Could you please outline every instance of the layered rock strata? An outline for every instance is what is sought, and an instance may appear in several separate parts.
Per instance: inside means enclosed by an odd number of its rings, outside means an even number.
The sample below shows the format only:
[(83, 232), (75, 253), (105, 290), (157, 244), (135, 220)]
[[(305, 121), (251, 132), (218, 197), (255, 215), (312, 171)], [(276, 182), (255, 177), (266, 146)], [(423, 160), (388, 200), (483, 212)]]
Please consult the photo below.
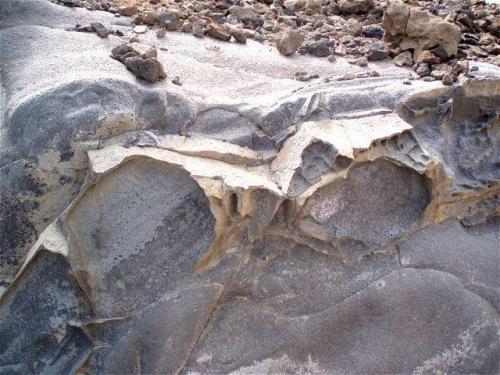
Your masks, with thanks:
[[(167, 38), (168, 52), (159, 48), (158, 57), (169, 75), (191, 72), (181, 88), (166, 82), (152, 84), (140, 81), (107, 55), (122, 42), (116, 35), (102, 40), (94, 35), (64, 30), (77, 19), (96, 18), (105, 25), (117, 22), (110, 14), (63, 8), (38, 0), (9, 0), (0, 4), (4, 18), (1, 37), (3, 121), (0, 128), (0, 272), (3, 291), (0, 301), (0, 372), (61, 374), (326, 373), (336, 374), (385, 373), (496, 373), (499, 364), (498, 313), (500, 294), (498, 219), (499, 205), (498, 142), (500, 91), (498, 69), (482, 63), (477, 66), (491, 77), (466, 80), (448, 88), (435, 81), (403, 85), (408, 70), (379, 62), (380, 77), (304, 84), (284, 75), (284, 70), (312, 65), (332, 76), (357, 73), (359, 68), (342, 61), (333, 64), (302, 56), (288, 59), (249, 40), (246, 47), (199, 40), (181, 34)], [(58, 48), (58, 54), (47, 54), (49, 48)], [(241, 48), (257, 53), (244, 56)], [(214, 46), (224, 50), (211, 55)]]

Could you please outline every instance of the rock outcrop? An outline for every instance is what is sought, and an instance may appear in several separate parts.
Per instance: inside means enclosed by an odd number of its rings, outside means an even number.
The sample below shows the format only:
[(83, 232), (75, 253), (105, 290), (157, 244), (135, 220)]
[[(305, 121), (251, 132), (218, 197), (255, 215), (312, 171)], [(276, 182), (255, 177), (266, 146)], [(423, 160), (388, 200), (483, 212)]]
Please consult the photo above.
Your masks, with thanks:
[[(77, 22), (99, 22), (111, 29), (132, 29), (131, 19), (115, 17), (107, 13), (60, 7), (42, 0), (8, 0), (0, 3), (2, 72), (0, 158), (0, 372), (19, 374), (127, 374), (316, 373), (320, 374), (399, 373), (497, 373), (499, 369), (498, 317), (500, 292), (498, 137), (500, 98), (500, 75), (496, 66), (472, 62), (479, 70), (477, 79), (464, 78), (452, 86), (418, 80), (406, 85), (408, 70), (378, 61), (376, 74), (370, 74), (340, 58), (334, 63), (305, 56), (290, 59), (250, 39), (245, 45), (172, 33), (160, 41), (151, 29), (145, 32), (141, 43), (125, 44), (123, 38), (113, 33), (106, 38), (71, 30)], [(182, 78), (182, 87), (166, 81), (144, 82), (122, 65), (132, 58), (153, 59), (166, 65), (169, 76)], [(302, 82), (294, 79), (295, 73), (313, 69), (327, 80)], [(253, 22), (254, 14), (235, 7), (230, 13), (246, 22)], [(315, 2), (304, 2), (303, 7), (316, 8)], [(125, 58), (131, 47), (136, 55)], [(153, 42), (159, 49), (147, 52)]]

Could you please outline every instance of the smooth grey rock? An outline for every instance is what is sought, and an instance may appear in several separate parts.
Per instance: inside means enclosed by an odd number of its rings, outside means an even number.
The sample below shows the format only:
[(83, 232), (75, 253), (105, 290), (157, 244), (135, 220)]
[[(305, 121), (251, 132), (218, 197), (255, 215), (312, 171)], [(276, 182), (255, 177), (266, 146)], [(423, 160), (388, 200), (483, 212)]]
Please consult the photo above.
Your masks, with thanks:
[(65, 335), (54, 350), (55, 355), (42, 366), (37, 372), (44, 375), (65, 374), (69, 374), (76, 373), (86, 362), (93, 349), (94, 344), (89, 336), (80, 327), (68, 326)]
[(215, 308), (222, 292), (222, 286), (218, 284), (208, 284), (196, 288), (184, 290), (166, 296), (145, 309), (138, 315), (130, 319), (126, 326), (128, 330), (122, 329), (121, 334), (112, 337), (98, 327), (94, 329), (94, 333), (109, 346), (97, 354), (95, 370), (99, 373), (122, 374), (144, 373), (151, 374), (170, 374), (177, 373), (184, 365), (210, 318)]
[[(165, 110), (166, 103), (164, 95), (155, 91), (145, 90), (128, 82), (114, 79), (95, 79), (67, 83), (43, 92), (28, 99), (17, 105), (6, 119), (4, 139), (8, 146), (0, 156), (1, 170), (0, 189), (3, 225), (1, 231), (8, 231), (0, 243), (2, 264), (16, 265), (20, 262), (33, 242), (35, 233), (39, 233), (65, 209), (76, 195), (83, 181), (84, 176), (79, 170), (86, 165), (84, 151), (75, 147), (78, 142), (107, 138), (125, 131), (143, 128), (163, 128), (168, 126)], [(39, 167), (47, 160), (53, 160), (55, 167)], [(19, 227), (23, 227), (14, 238), (10, 233)]]
[(374, 282), (370, 286), (340, 302), (320, 312), (293, 317), (288, 317), (267, 306), (265, 301), (256, 301), (246, 297), (235, 297), (225, 303), (214, 326), (192, 354), (185, 373), (265, 373), (272, 370), (282, 372), (288, 368), (301, 369), (306, 368), (308, 373), (340, 373), (347, 374), (371, 372), (376, 373), (447, 372), (468, 373), (473, 372), (494, 373), (498, 368), (498, 337), (496, 325), (496, 312), (482, 299), (466, 290), (457, 278), (434, 270), (406, 270), (396, 271)]
[(439, 225), (426, 228), (418, 232), (398, 245), (401, 263), (404, 267), (421, 268), (430, 268), (450, 273), (461, 279), (467, 287), (482, 296), (500, 311), (500, 267), (499, 236), (500, 230), (499, 223), (495, 221), (487, 225), (466, 229), (457, 221), (453, 220)]
[[(236, 112), (216, 108), (210, 109), (198, 115), (192, 126), (188, 130), (188, 134), (193, 135), (197, 135), (227, 141), (236, 144), (254, 149), (259, 149), (263, 147), (258, 143), (260, 130), (249, 118), (243, 116)], [(268, 140), (266, 149), (274, 148), (272, 142)]]
[[(138, 122), (140, 127), (148, 128), (159, 127), (162, 123), (162, 118), (156, 115), (163, 113), (165, 105), (163, 96), (159, 93), (152, 90), (145, 90), (122, 80), (107, 79), (101, 80), (78, 81), (63, 85), (28, 100), (18, 106), (8, 119), (7, 126), (10, 137), (15, 144), (18, 157), (35, 158), (48, 149), (52, 149), (60, 153), (71, 151), (71, 142), (78, 137), (82, 140), (87, 140), (99, 135), (99, 126), (104, 118), (127, 115), (131, 118), (131, 122)], [(112, 129), (106, 136), (114, 135)], [(65, 101), (61, 102), (59, 97), (65, 97)], [(155, 113), (156, 117), (150, 116), (151, 111)], [(116, 128), (115, 134), (123, 130)]]
[(397, 237), (417, 224), (430, 199), (426, 178), (410, 169), (398, 166), (388, 161), (378, 160), (374, 162), (355, 165), (350, 169), (345, 180), (339, 179), (320, 189), (311, 197), (305, 205), (300, 225), (302, 230), (324, 240), (333, 241), (337, 239), (353, 240), (366, 249), (374, 249)]
[(87, 191), (69, 213), (67, 221), (73, 239), (80, 245), (69, 257), (93, 301), (94, 310), (99, 317), (120, 316), (149, 305), (168, 291), (182, 286), (192, 274), (197, 263), (208, 249), (214, 238), (214, 219), (209, 209), (208, 200), (196, 182), (183, 170), (156, 162), (138, 159), (130, 161), (112, 173), (103, 177), (94, 188)]
[(90, 302), (86, 297), (75, 280), (67, 259), (62, 255), (43, 250), (36, 254), (34, 258), (23, 272), (1, 297), (0, 302), (0, 356), (0, 366), (14, 365), (19, 363), (23, 363), (36, 373), (42, 373), (44, 369), (55, 368), (67, 368), (86, 360), (90, 350), (90, 344), (84, 340), (71, 358), (62, 359), (66, 364), (60, 364), (58, 351), (64, 347), (64, 342), (59, 343), (61, 333), (72, 329), (66, 327), (69, 322), (90, 319), (94, 316)]
[(395, 253), (369, 256), (346, 265), (338, 253), (333, 256), (328, 256), (291, 240), (277, 236), (267, 236), (255, 242), (250, 253), (250, 258), (242, 269), (238, 277), (238, 281), (233, 287), (232, 295), (246, 297), (253, 301), (258, 301), (277, 312), (290, 317), (313, 314), (324, 310), (333, 304), (338, 303), (367, 287), (376, 280), (399, 268), (397, 257)]

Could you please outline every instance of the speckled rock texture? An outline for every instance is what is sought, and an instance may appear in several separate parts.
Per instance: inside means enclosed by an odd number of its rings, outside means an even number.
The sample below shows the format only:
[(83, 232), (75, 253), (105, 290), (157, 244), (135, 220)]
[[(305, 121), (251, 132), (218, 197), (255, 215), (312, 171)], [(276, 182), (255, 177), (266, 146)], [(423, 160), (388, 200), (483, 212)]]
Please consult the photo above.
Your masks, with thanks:
[[(125, 33), (132, 29), (131, 18), (55, 5), (44, 0), (5, 0), (0, 3), (1, 106), (0, 147), (0, 374), (496, 374), (499, 370), (500, 249), (499, 244), (500, 178), (499, 173), (500, 83), (498, 67), (478, 62), (477, 79), (464, 78), (452, 86), (422, 80), (403, 85), (410, 69), (383, 62), (369, 63), (379, 76), (363, 75), (364, 69), (338, 57), (337, 62), (296, 54), (287, 57), (251, 40), (243, 45), (172, 32), (160, 40), (151, 29), (142, 34), (137, 49), (155, 45), (168, 77), (180, 76), (182, 87), (165, 80), (151, 84), (137, 78), (109, 54), (124, 39), (111, 33), (108, 38), (69, 30), (77, 24), (96, 22)], [(295, 72), (313, 69), (328, 80), (296, 81)]]

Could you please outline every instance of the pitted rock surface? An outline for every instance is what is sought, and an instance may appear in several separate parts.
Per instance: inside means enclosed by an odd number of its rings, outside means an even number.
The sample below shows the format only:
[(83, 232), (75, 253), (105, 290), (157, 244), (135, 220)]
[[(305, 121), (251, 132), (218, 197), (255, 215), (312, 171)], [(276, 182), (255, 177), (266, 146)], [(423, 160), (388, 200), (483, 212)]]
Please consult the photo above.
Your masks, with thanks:
[[(0, 165), (0, 374), (356, 374), (499, 373), (500, 356), (498, 315), (500, 302), (498, 137), (500, 106), (500, 73), (495, 65), (470, 61), (470, 69), (478, 67), (477, 78), (463, 76), (446, 88), (438, 81), (414, 80), (408, 85), (409, 68), (382, 61), (368, 62), (375, 75), (339, 56), (335, 61), (294, 53), (287, 57), (250, 38), (243, 44), (173, 32), (176, 27), (189, 28), (183, 15), (170, 10), (156, 15), (169, 34), (159, 40), (150, 26), (135, 43), (128, 40), (135, 20), (124, 14), (145, 15), (142, 8), (115, 9), (123, 16), (80, 8), (76, 0), (62, 6), (43, 0), (7, 0), (0, 3), (1, 94)], [(112, 49), (130, 42), (136, 51), (151, 51), (170, 77), (180, 77), (182, 87), (168, 81), (145, 82), (109, 56)], [(233, 4), (226, 14), (254, 28), (273, 29), (257, 10)], [(351, 14), (376, 11), (378, 1), (341, 1), (337, 12)], [(320, 16), (323, 1), (285, 1), (286, 10)], [(398, 38), (405, 34), (408, 15), (393, 14), (384, 24)], [(74, 29), (76, 24), (101, 24), (112, 32), (104, 38)], [(239, 30), (215, 25), (210, 33), (225, 40)], [(296, 80), (298, 76), (319, 76), (326, 79)]]

